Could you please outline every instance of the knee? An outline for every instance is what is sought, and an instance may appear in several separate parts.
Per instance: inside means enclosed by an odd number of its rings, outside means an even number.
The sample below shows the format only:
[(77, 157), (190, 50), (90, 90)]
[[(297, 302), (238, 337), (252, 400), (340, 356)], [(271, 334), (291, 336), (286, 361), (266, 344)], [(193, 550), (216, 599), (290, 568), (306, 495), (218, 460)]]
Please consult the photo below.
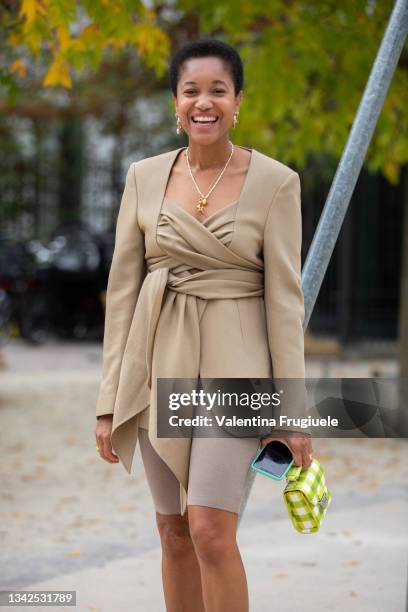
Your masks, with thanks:
[(205, 518), (194, 520), (190, 525), (190, 532), (192, 540), (197, 556), (204, 562), (215, 564), (219, 564), (229, 557), (236, 544), (235, 539), (220, 525), (215, 522)]
[(165, 515), (157, 513), (156, 517), (163, 553), (165, 556), (173, 558), (182, 557), (189, 551), (193, 549), (193, 545), (191, 539), (188, 522), (186, 518), (178, 515)]

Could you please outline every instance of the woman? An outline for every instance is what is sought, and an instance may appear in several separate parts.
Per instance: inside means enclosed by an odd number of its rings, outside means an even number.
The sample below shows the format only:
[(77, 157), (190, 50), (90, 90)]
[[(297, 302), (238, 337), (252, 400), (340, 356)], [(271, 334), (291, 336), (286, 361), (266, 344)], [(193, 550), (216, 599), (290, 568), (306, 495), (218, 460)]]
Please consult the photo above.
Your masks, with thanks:
[(237, 521), (249, 467), (259, 447), (276, 438), (285, 441), (293, 451), (296, 464), (308, 468), (313, 457), (310, 436), (293, 436), (297, 429), (275, 431), (265, 438), (162, 438), (157, 436), (157, 378), (230, 378), (249, 377), (304, 378), (303, 296), (300, 282), (301, 212), (299, 175), (285, 165), (253, 149), (233, 145), (228, 132), (236, 124), (243, 93), (243, 64), (236, 50), (218, 40), (202, 39), (181, 47), (170, 63), (170, 81), (176, 112), (178, 134), (182, 128), (188, 136), (188, 146), (133, 163), (129, 169), (117, 222), (115, 250), (108, 282), (102, 377), (96, 412), (98, 418), (95, 433), (100, 456), (111, 464), (121, 461), (129, 473), (137, 439), (155, 507), (162, 548), (162, 574), (167, 611), (245, 612), (249, 609), (246, 578), (236, 540)]

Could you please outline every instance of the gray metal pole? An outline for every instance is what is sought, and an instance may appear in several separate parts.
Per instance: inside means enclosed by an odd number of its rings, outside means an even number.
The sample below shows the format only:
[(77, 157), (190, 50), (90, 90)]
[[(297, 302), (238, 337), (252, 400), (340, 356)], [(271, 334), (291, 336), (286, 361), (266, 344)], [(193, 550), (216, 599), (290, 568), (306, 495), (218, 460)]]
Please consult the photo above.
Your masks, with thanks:
[[(350, 201), (353, 192), (387, 92), (397, 65), (408, 31), (408, 0), (396, 0), (376, 58), (374, 63), (343, 153), (341, 158), (302, 271), (302, 286), (305, 302), (305, 317), (303, 326), (306, 330), (312, 312)], [(238, 525), (241, 521), (256, 474), (249, 469), (244, 495), (239, 514)]]

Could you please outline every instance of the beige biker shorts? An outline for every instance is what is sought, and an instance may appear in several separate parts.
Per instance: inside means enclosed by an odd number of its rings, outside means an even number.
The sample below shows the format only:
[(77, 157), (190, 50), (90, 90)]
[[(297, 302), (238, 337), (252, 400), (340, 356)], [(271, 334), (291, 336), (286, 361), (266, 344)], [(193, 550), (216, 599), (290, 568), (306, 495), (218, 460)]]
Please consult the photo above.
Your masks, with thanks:
[[(210, 507), (238, 513), (243, 497), (250, 465), (254, 458), (259, 447), (259, 438), (236, 438), (232, 437), (220, 438), (193, 437), (191, 448), (187, 497), (187, 505), (197, 505)], [(171, 470), (156, 452), (149, 441), (147, 428), (138, 427), (138, 439), (144, 467), (148, 484), (153, 500), (156, 512), (167, 515), (180, 514), (180, 487), (179, 482)]]

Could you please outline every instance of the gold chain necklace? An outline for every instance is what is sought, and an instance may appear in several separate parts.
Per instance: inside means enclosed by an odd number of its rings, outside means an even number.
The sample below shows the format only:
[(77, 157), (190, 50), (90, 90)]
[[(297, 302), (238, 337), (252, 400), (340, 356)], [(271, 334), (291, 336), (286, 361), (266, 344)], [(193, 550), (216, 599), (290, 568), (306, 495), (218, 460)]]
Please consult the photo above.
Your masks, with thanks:
[(197, 210), (201, 213), (203, 213), (204, 208), (207, 204), (208, 197), (216, 186), (224, 174), (231, 159), (234, 151), (234, 147), (231, 142), (231, 152), (229, 157), (223, 169), (218, 177), (206, 195), (202, 193), (193, 175), (190, 165), (188, 153), (188, 146), (185, 153), (187, 161), (189, 172), (198, 192), (200, 193), (200, 197), (196, 206)]

